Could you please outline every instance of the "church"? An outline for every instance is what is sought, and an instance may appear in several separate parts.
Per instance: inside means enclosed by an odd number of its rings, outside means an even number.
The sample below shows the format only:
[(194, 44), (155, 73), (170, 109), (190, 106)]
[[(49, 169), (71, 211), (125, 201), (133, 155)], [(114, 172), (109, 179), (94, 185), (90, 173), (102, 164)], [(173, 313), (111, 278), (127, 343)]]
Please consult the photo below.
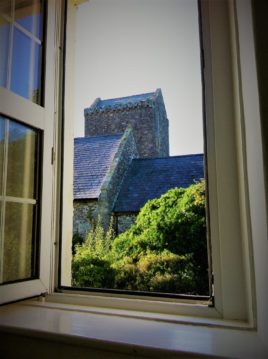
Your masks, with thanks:
[(116, 233), (121, 233), (130, 227), (134, 222), (139, 211), (148, 200), (157, 198), (172, 188), (179, 187), (185, 188), (204, 177), (203, 154), (199, 154), (176, 156), (169, 156), (169, 126), (161, 89), (157, 89), (155, 92), (113, 99), (103, 100), (97, 98), (92, 105), (84, 110), (85, 124), (85, 137), (74, 138), (74, 185), (73, 196), (74, 200), (73, 233), (85, 237), (92, 224), (99, 215), (104, 229), (109, 225), (111, 216), (113, 215)]

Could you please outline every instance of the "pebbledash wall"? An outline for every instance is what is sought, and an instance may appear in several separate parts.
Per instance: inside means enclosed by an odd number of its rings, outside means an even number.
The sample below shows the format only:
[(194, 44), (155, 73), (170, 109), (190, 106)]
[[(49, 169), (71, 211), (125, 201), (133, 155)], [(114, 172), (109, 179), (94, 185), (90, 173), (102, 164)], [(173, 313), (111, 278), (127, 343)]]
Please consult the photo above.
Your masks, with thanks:
[(92, 106), (84, 110), (85, 120), (85, 136), (95, 136), (122, 133), (130, 126), (132, 128), (137, 147), (139, 157), (144, 158), (165, 157), (169, 156), (169, 128), (168, 121), (161, 89), (157, 89), (156, 92), (114, 99), (106, 100), (96, 99)]

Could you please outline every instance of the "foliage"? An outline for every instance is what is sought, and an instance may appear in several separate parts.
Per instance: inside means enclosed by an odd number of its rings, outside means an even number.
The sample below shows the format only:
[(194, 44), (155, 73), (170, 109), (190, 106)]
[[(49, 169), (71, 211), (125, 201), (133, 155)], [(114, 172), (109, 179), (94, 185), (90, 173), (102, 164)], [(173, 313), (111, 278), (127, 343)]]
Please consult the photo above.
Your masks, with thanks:
[(120, 261), (113, 264), (113, 268), (116, 269), (115, 284), (115, 288), (119, 289), (123, 289), (147, 291), (152, 291), (176, 293), (185, 293), (193, 291), (193, 284), (192, 280), (193, 274), (192, 265), (190, 256), (180, 256), (165, 250), (159, 253), (153, 252), (149, 252), (141, 256), (139, 260), (135, 263), (131, 257), (127, 257)]
[[(111, 233), (112, 227), (105, 234), (99, 223), (88, 235), (85, 244), (77, 248), (73, 263), (74, 281), (82, 286), (80, 278), (83, 272), (83, 284), (86, 280), (84, 256), (86, 256), (92, 272), (99, 268), (99, 277), (91, 286), (98, 287), (97, 282), (101, 283), (100, 287), (104, 287), (108, 284), (109, 288), (152, 291), (161, 291), (177, 293), (208, 294), (208, 269), (206, 235), (205, 204), (205, 183), (203, 181), (192, 185), (186, 189), (180, 188), (171, 189), (159, 198), (147, 202), (141, 210), (134, 225), (114, 239)], [(110, 267), (105, 277), (103, 268)], [(78, 263), (84, 267), (78, 269)], [(100, 261), (96, 263), (96, 258)]]
[(72, 241), (72, 254), (74, 255), (76, 251), (77, 246), (82, 244), (84, 241), (83, 237), (78, 234), (80, 233), (74, 233)]
[(82, 287), (106, 288), (110, 288), (113, 286), (114, 276), (114, 270), (110, 267), (109, 254), (111, 248), (111, 244), (114, 237), (113, 224), (112, 219), (106, 233), (101, 224), (100, 218), (98, 218), (97, 223), (93, 225), (86, 238), (84, 243), (76, 245), (72, 263), (72, 285)]

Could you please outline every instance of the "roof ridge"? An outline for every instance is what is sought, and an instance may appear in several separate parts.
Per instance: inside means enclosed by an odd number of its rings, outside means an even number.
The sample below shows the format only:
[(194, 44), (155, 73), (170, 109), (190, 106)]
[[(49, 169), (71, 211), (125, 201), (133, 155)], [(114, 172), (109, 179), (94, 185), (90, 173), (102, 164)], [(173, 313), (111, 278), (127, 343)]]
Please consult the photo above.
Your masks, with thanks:
[(157, 91), (125, 96), (105, 99), (97, 98), (90, 107), (84, 109), (85, 114), (113, 111), (113, 112), (140, 107), (152, 107), (158, 96), (162, 96), (162, 92), (159, 88), (155, 90)]
[(164, 160), (176, 158), (188, 157), (199, 156), (204, 156), (204, 153), (200, 153), (196, 154), (189, 154), (179, 155), (163, 157), (146, 158), (136, 158), (132, 160), (138, 161), (155, 160)]
[(87, 136), (75, 137), (74, 140), (78, 140), (89, 139), (96, 138), (113, 137), (122, 137), (124, 134), (124, 132), (120, 133), (110, 134), (97, 135), (93, 136)]
[(147, 95), (145, 96), (150, 96), (155, 94), (155, 92), (148, 92), (144, 93), (132, 95), (119, 97), (111, 98), (103, 99), (99, 100), (102, 101), (118, 100), (124, 100), (128, 98), (132, 98), (144, 96)]

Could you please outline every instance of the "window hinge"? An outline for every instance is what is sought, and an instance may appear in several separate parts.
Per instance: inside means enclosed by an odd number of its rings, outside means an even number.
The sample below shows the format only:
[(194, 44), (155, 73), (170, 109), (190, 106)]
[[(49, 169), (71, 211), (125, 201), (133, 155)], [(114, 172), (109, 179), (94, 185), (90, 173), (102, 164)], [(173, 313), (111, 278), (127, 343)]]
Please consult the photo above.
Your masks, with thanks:
[(53, 165), (55, 161), (55, 152), (54, 147), (52, 147), (51, 152), (51, 165)]

